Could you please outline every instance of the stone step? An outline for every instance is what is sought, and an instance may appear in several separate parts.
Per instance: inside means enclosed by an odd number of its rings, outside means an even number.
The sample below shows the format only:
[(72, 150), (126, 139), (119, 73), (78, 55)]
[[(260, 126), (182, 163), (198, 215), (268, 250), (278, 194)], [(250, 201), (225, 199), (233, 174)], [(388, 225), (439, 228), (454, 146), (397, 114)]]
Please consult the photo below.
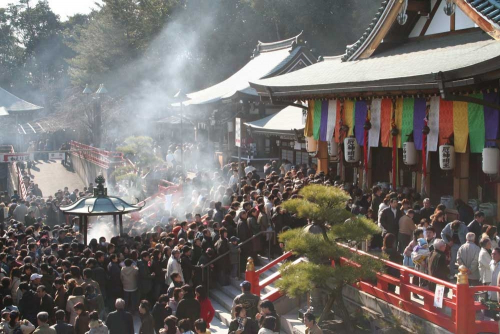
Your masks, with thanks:
[(298, 308), (280, 317), (281, 321), (281, 330), (289, 334), (305, 334), (306, 328), (302, 321), (298, 318)]
[(211, 295), (211, 301), (213, 306), (215, 310), (215, 317), (223, 324), (228, 327), (229, 327), (231, 320), (230, 308), (229, 311), (216, 300)]
[(226, 312), (230, 314), (232, 308), (233, 298), (230, 297), (225, 293), (221, 290), (217, 289), (211, 289), (209, 293), (209, 297), (217, 302), (223, 307)]

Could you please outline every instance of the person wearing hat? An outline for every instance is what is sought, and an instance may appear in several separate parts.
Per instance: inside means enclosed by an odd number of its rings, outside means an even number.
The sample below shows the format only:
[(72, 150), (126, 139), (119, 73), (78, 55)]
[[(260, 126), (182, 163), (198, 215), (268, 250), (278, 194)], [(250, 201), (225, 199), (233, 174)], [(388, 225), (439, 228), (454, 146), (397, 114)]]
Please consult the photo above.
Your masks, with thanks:
[(251, 293), (251, 283), (247, 281), (243, 281), (240, 285), (242, 293), (234, 298), (233, 302), (232, 311), (231, 313), (234, 314), (234, 309), (236, 305), (242, 305), (246, 310), (247, 316), (253, 320), (258, 312), (258, 306), (260, 302), (260, 297), (256, 295)]
[(183, 279), (186, 284), (190, 284), (193, 276), (194, 271), (194, 267), (191, 262), (191, 257), (192, 251), (191, 247), (190, 247), (186, 245), (182, 247), (182, 254), (180, 257)]
[(43, 275), (36, 273), (32, 273), (30, 277), (30, 287), (34, 290), (36, 291), (37, 287), (41, 284), (41, 280), (43, 276)]

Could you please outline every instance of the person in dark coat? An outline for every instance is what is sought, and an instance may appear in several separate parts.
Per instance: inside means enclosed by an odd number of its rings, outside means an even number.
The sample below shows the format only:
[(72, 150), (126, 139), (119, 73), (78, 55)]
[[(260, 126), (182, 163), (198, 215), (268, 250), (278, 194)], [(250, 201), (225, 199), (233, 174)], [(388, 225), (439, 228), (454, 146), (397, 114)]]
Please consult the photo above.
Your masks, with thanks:
[(169, 301), (169, 297), (165, 294), (160, 296), (158, 300), (155, 304), (152, 311), (152, 315), (154, 320), (154, 325), (156, 333), (159, 333), (160, 329), (162, 329), (164, 325), (164, 319), (169, 316), (172, 315), (172, 310), (168, 305)]
[(205, 253), (208, 248), (214, 249), (214, 245), (210, 230), (209, 229), (205, 229), (203, 232), (202, 248)]
[(257, 323), (249, 317), (247, 317), (247, 310), (240, 304), (234, 306), (233, 315), (234, 320), (232, 320), (229, 326), (228, 333), (231, 334), (257, 334), (259, 330)]
[(39, 287), (38, 285), (36, 292), (38, 297), (40, 301), (39, 311), (42, 312), (47, 312), (52, 324), (52, 320), (54, 315), (54, 309), (55, 305), (54, 300), (51, 295), (48, 294), (46, 290), (45, 286), (41, 285)]
[(177, 308), (176, 315), (179, 321), (183, 319), (190, 319), (191, 323), (191, 327), (194, 328), (194, 321), (200, 318), (201, 308), (200, 304), (195, 298), (192, 288), (188, 285), (183, 285), (182, 290), (184, 291), (184, 295), (182, 299), (179, 303)]
[(59, 310), (55, 312), (56, 324), (50, 327), (54, 329), (55, 329), (57, 334), (74, 334), (74, 327), (71, 325), (65, 322), (65, 315), (66, 317), (65, 311), (60, 309), (61, 310)]
[(133, 318), (130, 313), (125, 311), (125, 301), (120, 298), (116, 300), (115, 305), (116, 311), (110, 313), (106, 320), (106, 325), (108, 328), (110, 334), (134, 334), (134, 327)]
[[(89, 258), (86, 263), (87, 268), (91, 268), (93, 275), (93, 279), (98, 283), (103, 299), (107, 299), (107, 274), (105, 270), (97, 264), (97, 260), (93, 258)], [(99, 250), (96, 254), (96, 257), (101, 256), (102, 253), (98, 255), (97, 253), (101, 253), (100, 252)], [(113, 284), (115, 284), (114, 281)]]
[(485, 218), (484, 212), (478, 211), (474, 214), (474, 220), (467, 226), (469, 232), (473, 232), (475, 235), (475, 241), (476, 245), (479, 245), (479, 241), (482, 235), (482, 226), (484, 222)]
[(141, 322), (141, 326), (139, 330), (139, 334), (155, 334), (155, 323), (153, 317), (150, 312), (150, 303), (146, 300), (142, 300), (139, 307), (139, 311)]
[[(430, 256), (428, 262), (428, 272), (430, 276), (440, 279), (444, 281), (448, 281), (449, 273), (449, 268), (448, 263), (445, 252), (446, 247), (446, 243), (441, 239), (436, 239), (434, 242), (434, 250)], [(429, 282), (429, 288), (431, 291), (435, 291), (435, 283)], [(447, 293), (448, 287), (445, 290), (445, 296)]]
[(28, 320), (33, 324), (37, 324), (37, 315), (39, 311), (39, 307), (40, 303), (39, 299), (33, 290), (31, 290), (28, 283), (24, 282), (19, 285), (19, 289), (23, 295), (19, 301), (18, 307), (20, 312), (24, 318)]
[(372, 191), (372, 195), (371, 208), (374, 213), (378, 214), (378, 212), (380, 205), (383, 201), (382, 195), (382, 191), (381, 187), (377, 186), (373, 186)]
[[(237, 236), (241, 243), (242, 243), (251, 238), (253, 234), (248, 224), (247, 219), (247, 212), (240, 212), (240, 220), (237, 226)], [(246, 264), (247, 259), (250, 255), (252, 251), (252, 247), (251, 242), (249, 242), (241, 246), (241, 256), (240, 267), (241, 265), (243, 270)]]
[[(399, 232), (399, 220), (403, 215), (402, 211), (398, 207), (398, 202), (397, 198), (392, 198), (390, 201), (390, 206), (382, 211), (380, 219), (380, 223), (383, 229), (382, 235), (385, 236), (388, 232), (396, 236), (397, 236)], [(395, 247), (397, 250), (397, 241)]]
[(197, 265), (198, 262), (203, 253), (203, 250), (201, 246), (202, 245), (202, 241), (198, 238), (196, 238), (195, 240), (194, 238), (192, 253), (191, 258), (191, 262), (194, 266)]
[(141, 252), (141, 260), (137, 261), (137, 265), (139, 272), (139, 277), (138, 275), (139, 283), (139, 290), (141, 298), (146, 299), (150, 299), (153, 285), (153, 281), (155, 274), (151, 272), (148, 264), (150, 260), (150, 254), (146, 251)]
[(122, 296), (123, 290), (121, 279), (121, 268), (118, 262), (118, 258), (116, 254), (110, 254), (110, 262), (108, 265), (108, 272), (110, 279), (109, 289), (107, 289), (109, 297), (108, 300), (112, 301)]
[[(230, 258), (228, 253), (226, 256), (215, 262), (215, 270), (218, 278), (221, 285), (225, 286), (230, 284), (229, 278), (231, 270), (231, 263)], [(218, 257), (224, 254), (229, 252), (228, 231), (224, 228), (219, 229), (220, 239), (216, 242), (215, 246), (215, 250)]]
[(152, 253), (151, 264), (150, 269), (153, 274), (154, 272), (153, 287), (153, 300), (157, 300), (161, 293), (164, 289), (165, 281), (165, 273), (163, 270), (164, 268), (161, 257), (162, 255), (160, 250), (156, 249)]
[(193, 276), (194, 268), (194, 267), (191, 262), (191, 255), (192, 249), (188, 246), (187, 245), (182, 248), (182, 254), (180, 258), (182, 271), (185, 283), (189, 284), (190, 283)]
[(85, 307), (83, 303), (79, 302), (74, 307), (77, 314), (77, 316), (75, 322), (74, 331), (75, 329), (75, 334), (83, 334), (87, 333), (90, 329), (89, 325), (90, 321), (89, 314), (85, 309)]

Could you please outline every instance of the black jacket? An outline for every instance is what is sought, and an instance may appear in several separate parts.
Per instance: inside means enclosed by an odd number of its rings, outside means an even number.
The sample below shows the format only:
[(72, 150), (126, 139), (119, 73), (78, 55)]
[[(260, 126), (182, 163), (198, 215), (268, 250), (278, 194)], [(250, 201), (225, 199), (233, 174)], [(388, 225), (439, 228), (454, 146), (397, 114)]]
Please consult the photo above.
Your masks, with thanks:
[(183, 319), (189, 318), (193, 326), (195, 320), (200, 318), (201, 307), (199, 303), (192, 294), (186, 294), (183, 298), (179, 303), (177, 308), (176, 315), (179, 321)]
[(184, 281), (187, 283), (191, 282), (191, 279), (193, 275), (194, 267), (191, 262), (191, 259), (186, 254), (182, 254), (180, 258), (181, 262), (182, 273), (184, 278)]
[(45, 294), (45, 295), (41, 300), (39, 310), (40, 312), (44, 311), (48, 313), (49, 315), (49, 319), (53, 319), (52, 318), (54, 315), (54, 309), (55, 305), (54, 300), (49, 294)]
[(130, 313), (123, 310), (116, 310), (118, 311), (111, 312), (106, 320), (106, 325), (108, 328), (110, 334), (134, 334), (134, 327), (133, 318)]
[(164, 327), (164, 319), (169, 316), (173, 314), (171, 308), (166, 305), (161, 304), (157, 302), (156, 302), (152, 310), (152, 314), (154, 321), (154, 326), (157, 334), (158, 332), (159, 334), (160, 329)]
[(122, 293), (123, 289), (121, 279), (121, 269), (118, 263), (110, 262), (108, 265), (108, 271), (110, 278), (110, 283), (108, 291), (114, 295), (118, 295), (118, 296)]
[(22, 314), (24, 318), (29, 320), (33, 324), (37, 323), (37, 315), (40, 310), (40, 301), (33, 290), (29, 290), (24, 292), (19, 302), (18, 309), (19, 307), (20, 314)]
[(151, 274), (150, 269), (147, 263), (140, 259), (137, 263), (138, 271), (138, 275), (139, 283), (138, 281), (139, 289), (139, 290), (142, 296), (147, 295), (152, 289), (153, 281), (153, 277)]
[(383, 235), (390, 233), (394, 235), (397, 238), (399, 230), (399, 221), (400, 219), (403, 215), (402, 211), (398, 209), (396, 209), (396, 214), (395, 216), (391, 208), (392, 207), (387, 207), (389, 208), (384, 209), (381, 214), (380, 222), (383, 228)]
[[(247, 321), (245, 325), (244, 330), (241, 334), (257, 334), (259, 330), (258, 326), (256, 322), (250, 318), (247, 318)], [(236, 334), (237, 330), (238, 330), (239, 324), (237, 319), (233, 319), (235, 320), (232, 320), (229, 326), (228, 333), (231, 334)]]
[(97, 265), (96, 266), (92, 268), (93, 278), (99, 285), (101, 292), (105, 297), (106, 295), (105, 290), (106, 292), (107, 278), (107, 274), (105, 270), (101, 267)]
[(475, 243), (479, 245), (479, 241), (482, 235), (481, 231), (482, 227), (482, 226), (478, 221), (474, 219), (467, 227), (469, 232), (473, 232), (475, 235)]
[[(252, 233), (248, 224), (247, 221), (244, 221), (240, 220), (237, 226), (237, 235), (240, 240), (240, 242), (243, 242), (251, 238), (253, 234)], [(242, 250), (250, 251), (252, 248), (251, 242), (248, 243), (242, 246)]]
[(55, 329), (57, 334), (74, 334), (74, 327), (71, 325), (62, 321), (57, 321), (57, 323), (51, 327)]

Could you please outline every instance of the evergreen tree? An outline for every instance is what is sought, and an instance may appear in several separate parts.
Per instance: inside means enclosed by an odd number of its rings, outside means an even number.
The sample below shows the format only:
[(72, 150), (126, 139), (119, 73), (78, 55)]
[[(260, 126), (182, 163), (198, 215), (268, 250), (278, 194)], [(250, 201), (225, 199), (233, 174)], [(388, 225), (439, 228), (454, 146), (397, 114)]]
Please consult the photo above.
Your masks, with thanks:
[[(353, 216), (344, 208), (350, 197), (341, 189), (334, 187), (327, 187), (320, 185), (310, 185), (303, 188), (299, 193), (302, 198), (293, 199), (283, 203), (284, 208), (300, 217), (312, 220), (313, 224), (320, 228), (323, 233), (317, 234), (309, 233), (301, 229), (290, 230), (280, 235), (280, 241), (285, 244), (285, 250), (307, 258), (308, 262), (284, 265), (280, 270), (282, 278), (276, 285), (288, 295), (294, 297), (300, 296), (315, 289), (327, 291), (328, 299), (320, 319), (325, 320), (335, 304), (339, 315), (343, 320), (347, 328), (352, 328), (352, 323), (343, 299), (342, 291), (345, 286), (356, 283), (359, 279), (372, 279), (376, 277), (376, 273), (383, 271), (383, 263), (350, 250), (335, 241), (348, 241), (353, 245), (369, 239), (373, 234), (380, 232), (378, 227), (373, 222), (362, 216)], [(341, 257), (358, 265), (341, 264)]]

